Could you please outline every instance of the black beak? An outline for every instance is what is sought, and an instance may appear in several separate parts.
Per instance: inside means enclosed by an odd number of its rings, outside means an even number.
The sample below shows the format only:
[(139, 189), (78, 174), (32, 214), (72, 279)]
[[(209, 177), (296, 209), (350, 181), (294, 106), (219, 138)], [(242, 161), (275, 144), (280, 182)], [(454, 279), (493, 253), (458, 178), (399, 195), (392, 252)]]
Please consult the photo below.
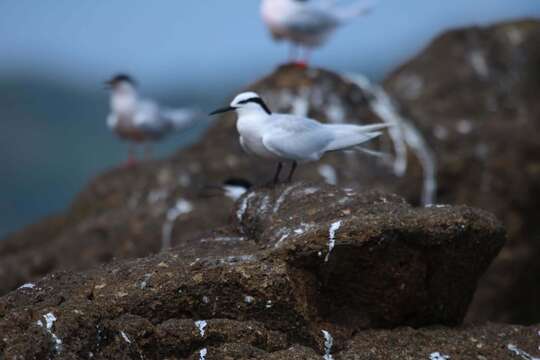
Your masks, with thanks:
[(110, 80), (106, 80), (108, 81), (105, 81), (103, 85), (105, 89), (111, 89), (113, 86), (113, 82)]
[(210, 113), (209, 116), (210, 116), (214, 115), (231, 111), (235, 110), (235, 108), (230, 106), (228, 107), (216, 110)]

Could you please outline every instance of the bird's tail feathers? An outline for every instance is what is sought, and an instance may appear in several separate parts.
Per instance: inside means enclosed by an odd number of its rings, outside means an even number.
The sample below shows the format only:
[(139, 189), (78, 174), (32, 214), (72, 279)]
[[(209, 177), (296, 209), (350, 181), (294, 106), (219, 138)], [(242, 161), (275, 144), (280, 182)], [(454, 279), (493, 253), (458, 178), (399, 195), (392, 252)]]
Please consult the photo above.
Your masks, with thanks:
[(382, 159), (389, 159), (391, 158), (391, 154), (384, 152), (374, 150), (365, 148), (360, 146), (356, 146), (349, 150), (350, 151), (356, 151), (361, 152), (367, 155), (376, 157)]
[(197, 120), (203, 118), (200, 111), (193, 109), (184, 108), (180, 109), (166, 109), (161, 112), (162, 117), (168, 122), (169, 126), (175, 130), (182, 130), (194, 126), (197, 122)]
[[(345, 124), (344, 125), (332, 124), (333, 125), (326, 125), (333, 130), (334, 138), (328, 145), (326, 151), (333, 151), (344, 150), (354, 148), (362, 144), (378, 137), (383, 134), (379, 130), (387, 128), (391, 126), (391, 124), (377, 124), (361, 126)], [(363, 150), (370, 151), (365, 149)]]
[(349, 6), (343, 6), (337, 9), (336, 10), (336, 15), (340, 21), (346, 21), (360, 16), (365, 15), (371, 12), (375, 6), (375, 2), (367, 0), (361, 0)]

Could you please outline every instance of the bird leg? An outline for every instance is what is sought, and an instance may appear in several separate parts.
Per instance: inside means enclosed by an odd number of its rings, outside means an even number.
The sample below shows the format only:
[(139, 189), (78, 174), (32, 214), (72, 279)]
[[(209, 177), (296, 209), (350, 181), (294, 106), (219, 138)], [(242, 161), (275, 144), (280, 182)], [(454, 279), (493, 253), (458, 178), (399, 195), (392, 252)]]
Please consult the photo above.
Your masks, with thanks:
[[(300, 58), (294, 61), (294, 64), (298, 67), (304, 69), (308, 67), (308, 61), (310, 53), (310, 51), (308, 48), (304, 48), (304, 57), (300, 56)], [(302, 53), (302, 47), (299, 47), (299, 52), (301, 56)]]
[(148, 143), (145, 145), (144, 152), (144, 157), (146, 161), (148, 161), (152, 159), (152, 144)]
[(283, 163), (279, 162), (278, 163), (275, 175), (273, 180), (273, 184), (275, 185), (278, 184), (279, 180), (279, 176), (282, 169), (282, 164)]
[(294, 160), (291, 166), (291, 169), (288, 176), (287, 181), (287, 182), (291, 182), (292, 180), (293, 175), (298, 165), (299, 164), (295, 161)]
[(311, 49), (307, 47), (305, 47), (304, 50), (304, 54), (303, 58), (300, 59), (299, 64), (300, 65), (305, 68), (309, 67), (309, 60), (311, 53)]
[(289, 62), (293, 64), (295, 64), (297, 60), (298, 51), (297, 51), (298, 49), (297, 45), (293, 43), (291, 43), (289, 51)]
[(137, 146), (131, 143), (128, 146), (128, 158), (125, 164), (126, 167), (132, 167), (136, 165), (137, 163), (135, 148)]

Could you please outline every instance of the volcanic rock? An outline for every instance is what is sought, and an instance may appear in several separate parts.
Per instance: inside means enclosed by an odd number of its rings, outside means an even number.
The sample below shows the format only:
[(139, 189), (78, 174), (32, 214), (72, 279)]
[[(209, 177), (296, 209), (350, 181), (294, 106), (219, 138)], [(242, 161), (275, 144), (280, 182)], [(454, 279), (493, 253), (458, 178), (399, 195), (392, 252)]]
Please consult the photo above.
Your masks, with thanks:
[(160, 254), (137, 260), (116, 261), (81, 273), (71, 271), (57, 272), (12, 292), (0, 299), (0, 353), (6, 358), (118, 358), (175, 359), (196, 358), (204, 353), (207, 359), (290, 358), (308, 358), (331, 351), (336, 352), (351, 346), (348, 342), (359, 330), (400, 326), (420, 326), (438, 324), (457, 325), (462, 321), (479, 277), (504, 244), (504, 231), (494, 217), (483, 211), (465, 207), (441, 207), (413, 208), (400, 197), (376, 191), (366, 193), (324, 185), (294, 183), (272, 188), (255, 188), (237, 202), (234, 224)]
[(482, 282), (469, 317), (471, 321), (483, 321), (487, 320), (530, 324), (540, 321), (540, 261), (540, 224), (537, 220), (540, 215), (538, 200), (540, 196), (540, 104), (537, 97), (540, 92), (540, 21), (519, 21), (482, 28), (476, 27), (449, 32), (439, 37), (419, 55), (398, 69), (386, 79), (384, 86), (423, 135), (434, 153), (437, 165), (438, 203), (465, 204), (493, 211), (508, 230), (509, 242)]

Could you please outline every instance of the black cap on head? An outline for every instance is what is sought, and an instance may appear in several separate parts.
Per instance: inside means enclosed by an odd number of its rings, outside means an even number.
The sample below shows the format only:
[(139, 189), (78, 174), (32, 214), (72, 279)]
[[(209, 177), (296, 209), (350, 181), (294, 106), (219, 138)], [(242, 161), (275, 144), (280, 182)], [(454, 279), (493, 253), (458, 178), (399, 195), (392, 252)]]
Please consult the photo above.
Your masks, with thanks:
[(134, 86), (137, 86), (136, 82), (132, 77), (128, 75), (123, 73), (119, 73), (119, 74), (114, 75), (110, 80), (106, 81), (106, 85), (113, 87), (123, 82), (126, 82)]
[(239, 178), (230, 178), (224, 181), (224, 185), (233, 186), (244, 187), (242, 188), (248, 189), (252, 187), (252, 183), (245, 179)]

